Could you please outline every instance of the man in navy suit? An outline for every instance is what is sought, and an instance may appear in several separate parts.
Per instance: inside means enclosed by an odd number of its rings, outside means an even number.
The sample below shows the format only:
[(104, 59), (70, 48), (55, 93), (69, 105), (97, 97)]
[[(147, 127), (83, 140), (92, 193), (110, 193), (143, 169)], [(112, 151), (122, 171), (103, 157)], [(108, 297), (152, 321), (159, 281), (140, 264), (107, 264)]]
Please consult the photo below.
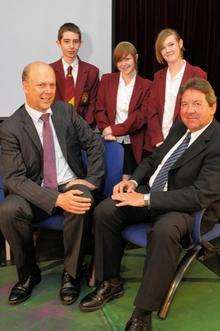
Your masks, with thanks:
[(176, 269), (180, 252), (182, 238), (190, 240), (193, 223), (193, 213), (202, 209), (206, 209), (203, 225), (208, 229), (220, 218), (220, 151), (219, 147), (220, 125), (214, 118), (216, 107), (216, 97), (212, 88), (208, 82), (200, 78), (194, 78), (183, 86), (181, 94), (181, 121), (173, 127), (164, 143), (150, 156), (144, 159), (135, 170), (130, 180), (121, 182), (115, 186), (112, 197), (99, 204), (94, 213), (95, 221), (95, 263), (96, 277), (99, 283), (96, 289), (81, 301), (80, 308), (84, 311), (91, 311), (99, 309), (108, 301), (123, 295), (123, 283), (120, 277), (120, 265), (123, 254), (124, 243), (121, 234), (122, 230), (128, 225), (134, 223), (147, 222), (151, 225), (148, 235), (148, 243), (142, 280), (134, 303), (135, 307), (134, 311), (126, 326), (126, 330), (133, 331), (147, 331), (152, 330), (151, 313), (159, 309)]

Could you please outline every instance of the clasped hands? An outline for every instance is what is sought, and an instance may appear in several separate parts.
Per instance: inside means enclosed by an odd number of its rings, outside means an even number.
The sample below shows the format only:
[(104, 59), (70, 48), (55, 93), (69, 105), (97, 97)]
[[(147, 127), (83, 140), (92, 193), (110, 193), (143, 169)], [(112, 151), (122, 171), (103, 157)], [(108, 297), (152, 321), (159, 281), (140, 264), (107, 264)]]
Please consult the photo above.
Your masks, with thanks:
[(142, 207), (146, 206), (144, 199), (144, 194), (136, 192), (135, 193), (136, 185), (133, 181), (127, 180), (123, 180), (116, 185), (113, 190), (113, 193), (111, 198), (115, 201), (117, 201), (116, 206), (119, 207), (127, 206)]
[(102, 136), (103, 136), (105, 140), (115, 141), (116, 139), (116, 138), (112, 133), (112, 131), (111, 126), (106, 127), (103, 131), (102, 134)]

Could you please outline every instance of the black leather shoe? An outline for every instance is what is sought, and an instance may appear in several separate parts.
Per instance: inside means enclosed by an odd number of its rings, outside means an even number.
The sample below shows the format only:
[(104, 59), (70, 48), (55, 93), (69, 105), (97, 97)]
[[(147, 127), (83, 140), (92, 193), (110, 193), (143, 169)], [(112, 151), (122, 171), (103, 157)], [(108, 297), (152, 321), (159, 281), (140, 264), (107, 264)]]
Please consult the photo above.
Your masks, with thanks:
[(125, 331), (150, 331), (152, 330), (152, 326), (151, 315), (147, 315), (147, 316), (141, 318), (135, 317), (137, 318), (131, 317), (131, 318), (127, 323), (125, 329)]
[(9, 304), (13, 304), (12, 305), (21, 303), (28, 299), (31, 295), (33, 289), (41, 280), (41, 276), (39, 272), (38, 274), (30, 275), (26, 281), (27, 282), (23, 283), (19, 282), (14, 285), (10, 293), (9, 298)]
[(121, 297), (124, 293), (123, 288), (123, 282), (119, 279), (118, 282), (114, 282), (114, 283), (107, 281), (105, 281), (99, 284), (95, 290), (89, 294), (80, 302), (79, 306), (81, 310), (86, 312), (98, 310), (104, 306), (104, 304), (110, 300)]
[(60, 297), (63, 304), (68, 305), (69, 305), (75, 302), (78, 298), (80, 291), (80, 280), (79, 278), (75, 279), (69, 275), (66, 271), (64, 271), (62, 277), (61, 287), (60, 292)]

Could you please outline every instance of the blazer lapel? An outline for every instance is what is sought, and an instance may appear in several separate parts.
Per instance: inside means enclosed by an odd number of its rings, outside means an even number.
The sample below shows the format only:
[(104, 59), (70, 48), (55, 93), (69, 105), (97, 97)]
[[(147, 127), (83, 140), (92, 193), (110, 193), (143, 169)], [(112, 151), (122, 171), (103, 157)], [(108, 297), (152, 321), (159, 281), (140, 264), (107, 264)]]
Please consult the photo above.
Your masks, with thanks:
[(185, 69), (180, 86), (177, 96), (176, 101), (174, 113), (173, 119), (174, 123), (177, 118), (179, 114), (180, 108), (181, 99), (181, 95), (179, 93), (181, 86), (187, 82), (190, 77), (192, 77), (190, 65), (186, 61), (186, 65)]
[(158, 96), (155, 97), (159, 99), (160, 105), (159, 109), (161, 121), (163, 117), (163, 116), (165, 101), (166, 83), (166, 76), (168, 68), (164, 68), (160, 73), (159, 80), (159, 85)]
[(56, 79), (57, 85), (58, 90), (63, 100), (65, 100), (65, 76), (62, 61), (62, 59), (60, 59), (57, 63), (55, 68), (53, 69), (56, 71), (56, 75), (58, 78)]
[(139, 76), (137, 74), (136, 78), (132, 94), (130, 101), (129, 108), (128, 112), (131, 113), (134, 109), (139, 99), (140, 95), (142, 91), (142, 87), (141, 85)]
[(80, 103), (82, 93), (84, 89), (85, 84), (87, 79), (88, 74), (88, 70), (87, 69), (84, 65), (82, 61), (78, 58), (78, 71), (76, 83), (75, 90), (75, 94), (76, 102), (75, 106), (77, 107)]
[(110, 86), (109, 87), (109, 92), (108, 90), (109, 96), (109, 100), (112, 100), (111, 104), (112, 108), (111, 112), (109, 112), (109, 115), (113, 114), (112, 119), (112, 123), (116, 122), (115, 121), (116, 114), (117, 100), (117, 95), (119, 83), (119, 79), (120, 75), (119, 72), (115, 74), (114, 74), (110, 83), (112, 85)]
[(34, 124), (31, 118), (25, 108), (25, 105), (21, 110), (22, 119), (24, 130), (28, 135), (32, 142), (37, 148), (42, 158), (43, 154), (43, 151), (41, 142), (38, 134)]

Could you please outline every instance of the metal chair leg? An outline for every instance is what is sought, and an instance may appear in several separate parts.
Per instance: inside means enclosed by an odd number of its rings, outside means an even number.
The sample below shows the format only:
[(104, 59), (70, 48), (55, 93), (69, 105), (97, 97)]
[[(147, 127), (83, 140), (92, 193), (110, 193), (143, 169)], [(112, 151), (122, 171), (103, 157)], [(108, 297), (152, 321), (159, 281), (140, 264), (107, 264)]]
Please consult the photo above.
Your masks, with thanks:
[(202, 248), (202, 246), (198, 245), (200, 246), (197, 246), (193, 249), (187, 252), (181, 260), (177, 268), (175, 275), (171, 284), (164, 300), (160, 309), (158, 313), (158, 316), (162, 319), (166, 319), (167, 316), (172, 302), (176, 292), (177, 288), (185, 273), (188, 269), (192, 262), (196, 259), (199, 254), (199, 253)]

